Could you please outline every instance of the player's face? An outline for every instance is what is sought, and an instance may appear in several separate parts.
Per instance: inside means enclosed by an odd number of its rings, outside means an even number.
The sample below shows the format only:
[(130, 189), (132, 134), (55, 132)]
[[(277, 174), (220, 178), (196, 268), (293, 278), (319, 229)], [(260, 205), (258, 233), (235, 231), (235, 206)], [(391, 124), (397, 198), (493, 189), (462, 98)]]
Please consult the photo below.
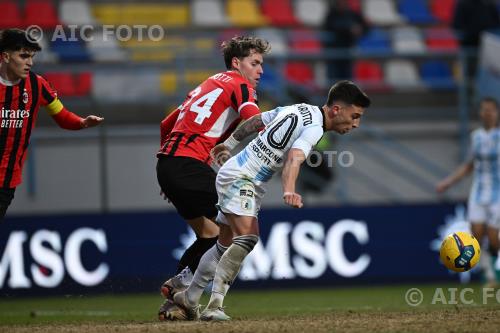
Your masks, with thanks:
[(331, 109), (330, 113), (333, 117), (332, 118), (332, 124), (330, 129), (340, 134), (345, 134), (354, 129), (359, 127), (361, 118), (364, 113), (364, 108), (354, 105), (334, 104)]
[(10, 80), (24, 79), (28, 76), (32, 66), (33, 66), (33, 58), (35, 54), (35, 51), (31, 51), (24, 49), (19, 50), (21, 51), (16, 51), (4, 52), (2, 55), (4, 64), (7, 66), (7, 73)]
[(482, 123), (484, 127), (488, 129), (497, 126), (498, 122), (499, 115), (498, 113), (499, 111), (496, 106), (493, 102), (486, 101), (481, 103), (479, 115)]
[(238, 70), (241, 74), (243, 76), (249, 81), (253, 88), (257, 86), (263, 73), (263, 56), (259, 53), (252, 49), (248, 56), (241, 59), (233, 58), (233, 67)]

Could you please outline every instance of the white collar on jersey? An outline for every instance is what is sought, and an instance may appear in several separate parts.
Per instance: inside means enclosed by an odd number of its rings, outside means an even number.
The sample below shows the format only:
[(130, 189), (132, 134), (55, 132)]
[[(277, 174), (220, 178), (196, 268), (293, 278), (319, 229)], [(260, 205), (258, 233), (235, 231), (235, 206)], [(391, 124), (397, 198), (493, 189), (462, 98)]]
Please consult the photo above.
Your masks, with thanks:
[(21, 80), (22, 79), (19, 79), (15, 81), (10, 81), (5, 79), (0, 76), (0, 83), (6, 86), (13, 86), (18, 84)]

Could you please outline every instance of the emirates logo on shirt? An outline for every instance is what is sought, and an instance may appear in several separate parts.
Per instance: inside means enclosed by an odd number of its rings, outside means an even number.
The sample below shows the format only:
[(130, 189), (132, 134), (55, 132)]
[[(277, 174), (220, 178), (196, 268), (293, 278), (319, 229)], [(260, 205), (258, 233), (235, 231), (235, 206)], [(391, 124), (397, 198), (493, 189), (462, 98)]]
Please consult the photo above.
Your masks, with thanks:
[(29, 118), (30, 114), (29, 110), (24, 110), (19, 109), (17, 110), (13, 110), (5, 109), (3, 106), (0, 113), (2, 121), (1, 124), (1, 128), (22, 128), (23, 126), (24, 119)]

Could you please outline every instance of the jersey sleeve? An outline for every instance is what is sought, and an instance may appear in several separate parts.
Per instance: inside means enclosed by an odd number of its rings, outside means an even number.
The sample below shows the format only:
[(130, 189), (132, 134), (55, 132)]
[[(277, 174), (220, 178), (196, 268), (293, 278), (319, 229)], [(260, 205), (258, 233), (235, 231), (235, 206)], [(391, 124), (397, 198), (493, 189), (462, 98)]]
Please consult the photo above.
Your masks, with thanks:
[(237, 85), (232, 93), (231, 98), (233, 107), (238, 113), (242, 119), (246, 120), (261, 112), (257, 104), (257, 98), (256, 91), (246, 83), (241, 83)]
[(263, 124), (266, 126), (273, 121), (278, 114), (282, 108), (280, 107), (264, 112), (262, 112), (261, 117)]
[(319, 126), (311, 126), (305, 128), (300, 135), (294, 142), (291, 148), (299, 149), (303, 151), (306, 157), (308, 156), (312, 149), (319, 141), (323, 135), (323, 129)]

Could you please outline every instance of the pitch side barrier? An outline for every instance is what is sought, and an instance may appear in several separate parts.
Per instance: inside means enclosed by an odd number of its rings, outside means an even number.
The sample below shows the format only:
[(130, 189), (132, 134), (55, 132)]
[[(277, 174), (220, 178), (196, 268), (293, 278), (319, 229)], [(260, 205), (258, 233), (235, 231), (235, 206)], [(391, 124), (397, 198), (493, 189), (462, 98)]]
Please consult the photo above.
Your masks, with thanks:
[[(447, 233), (468, 229), (463, 206), (459, 204), (424, 204), (420, 205), (364, 206), (293, 209), (273, 209), (263, 210), (260, 217), (261, 239), (245, 262), (234, 288), (281, 288), (352, 285), (358, 284), (391, 283), (469, 280), (472, 273), (452, 274), (440, 264), (438, 250), (441, 240)], [(7, 218), (0, 226), (0, 295), (5, 296), (36, 295), (74, 295), (104, 293), (156, 292), (162, 281), (174, 271), (179, 257), (195, 237), (175, 213), (148, 212), (140, 213), (91, 215), (69, 215)]]

